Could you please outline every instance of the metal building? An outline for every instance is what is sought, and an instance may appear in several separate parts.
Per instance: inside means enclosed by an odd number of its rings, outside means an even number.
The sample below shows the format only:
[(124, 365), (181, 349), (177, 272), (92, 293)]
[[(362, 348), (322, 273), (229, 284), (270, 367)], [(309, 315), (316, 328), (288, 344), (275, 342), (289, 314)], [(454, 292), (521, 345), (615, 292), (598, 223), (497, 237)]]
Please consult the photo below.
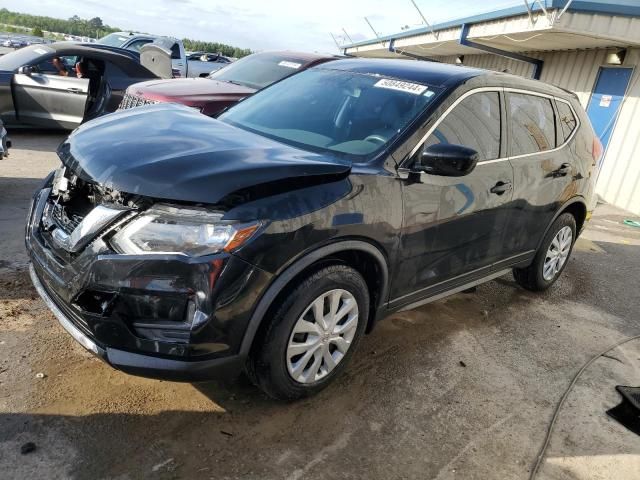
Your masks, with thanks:
[(523, 0), (521, 5), (485, 14), (402, 32), (344, 46), (344, 53), (357, 56), (396, 58), (400, 55), (410, 58), (427, 59), (513, 73), (542, 80), (575, 92), (584, 106), (605, 148), (596, 190), (605, 201), (640, 215), (640, 67), (640, 7), (640, 0)]

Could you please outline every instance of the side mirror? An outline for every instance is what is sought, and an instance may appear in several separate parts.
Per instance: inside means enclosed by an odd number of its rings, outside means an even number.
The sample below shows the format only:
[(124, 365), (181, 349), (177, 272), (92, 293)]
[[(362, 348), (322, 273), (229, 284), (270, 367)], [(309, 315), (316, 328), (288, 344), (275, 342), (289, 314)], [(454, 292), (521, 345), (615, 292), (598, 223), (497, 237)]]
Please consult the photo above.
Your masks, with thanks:
[(459, 177), (467, 175), (473, 171), (478, 161), (478, 154), (475, 150), (461, 145), (447, 144), (435, 144), (425, 148), (414, 165), (414, 169), (418, 171), (428, 173), (433, 175)]
[(33, 73), (33, 71), (32, 67), (28, 66), (22, 66), (18, 68), (18, 72), (19, 74), (23, 74), (29, 76)]

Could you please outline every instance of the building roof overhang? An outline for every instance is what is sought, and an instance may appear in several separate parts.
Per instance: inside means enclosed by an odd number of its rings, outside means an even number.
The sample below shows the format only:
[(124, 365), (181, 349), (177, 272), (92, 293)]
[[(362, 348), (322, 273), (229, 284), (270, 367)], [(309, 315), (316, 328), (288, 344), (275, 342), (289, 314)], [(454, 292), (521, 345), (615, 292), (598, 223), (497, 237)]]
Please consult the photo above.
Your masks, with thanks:
[(528, 10), (524, 5), (494, 12), (435, 25), (431, 28), (421, 28), (344, 46), (344, 52), (351, 55), (373, 57), (394, 57), (401, 52), (427, 57), (435, 57), (479, 53), (483, 52), (460, 43), (463, 26), (468, 25), (468, 39), (478, 43), (510, 52), (528, 52), (640, 46), (640, 3), (634, 0), (625, 2), (573, 0), (565, 11), (566, 0), (546, 0), (551, 7), (543, 9), (537, 4)]

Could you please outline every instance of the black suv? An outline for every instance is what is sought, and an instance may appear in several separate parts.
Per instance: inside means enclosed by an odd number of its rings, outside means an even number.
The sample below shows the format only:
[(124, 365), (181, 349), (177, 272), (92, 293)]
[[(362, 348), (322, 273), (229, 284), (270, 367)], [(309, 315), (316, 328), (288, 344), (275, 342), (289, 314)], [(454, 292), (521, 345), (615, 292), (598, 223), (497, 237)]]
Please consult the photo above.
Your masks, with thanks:
[(267, 88), (213, 119), (182, 106), (161, 103), (108, 115), (79, 127), (57, 150), (64, 166), (50, 175), (34, 199), (26, 233), (33, 283), (70, 335), (114, 367), (133, 374), (166, 379), (196, 381), (246, 370), (255, 383), (275, 398), (297, 398), (321, 390), (343, 370), (361, 338), (381, 318), (469, 288), (513, 270), (517, 283), (530, 290), (545, 290), (558, 278), (594, 205), (595, 166), (602, 149), (579, 102), (571, 93), (545, 84), (505, 74), (419, 61), (344, 59), (310, 69)]

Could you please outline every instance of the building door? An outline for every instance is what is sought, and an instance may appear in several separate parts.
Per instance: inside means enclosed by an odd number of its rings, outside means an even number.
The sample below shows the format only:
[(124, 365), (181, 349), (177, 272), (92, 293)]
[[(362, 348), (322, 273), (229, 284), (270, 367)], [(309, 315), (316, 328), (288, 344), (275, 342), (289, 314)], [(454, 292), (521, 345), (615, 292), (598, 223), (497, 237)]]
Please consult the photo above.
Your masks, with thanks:
[(601, 67), (598, 76), (587, 111), (589, 117), (597, 135), (598, 135), (605, 151), (606, 150), (612, 134), (633, 70), (632, 68), (609, 67)]

